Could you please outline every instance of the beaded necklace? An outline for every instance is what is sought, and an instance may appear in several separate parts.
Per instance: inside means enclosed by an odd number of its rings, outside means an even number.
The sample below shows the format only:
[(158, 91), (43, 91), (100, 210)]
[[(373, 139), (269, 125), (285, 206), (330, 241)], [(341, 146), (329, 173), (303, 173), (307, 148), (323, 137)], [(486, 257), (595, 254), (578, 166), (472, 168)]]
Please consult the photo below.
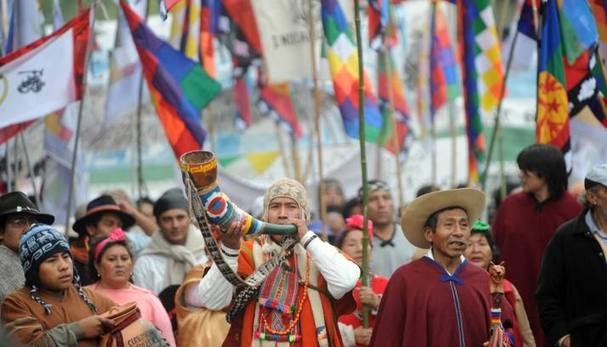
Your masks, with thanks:
[(264, 332), (256, 332), (256, 337), (262, 340), (265, 340), (294, 343), (302, 339), (299, 334), (290, 334), (299, 322), (300, 316), (303, 309), (304, 303), (307, 297), (307, 292), (309, 284), (310, 270), (310, 257), (307, 255), (306, 264), (306, 268), (305, 279), (303, 289), (303, 293), (297, 305), (294, 316), (289, 322), (289, 323), (285, 329), (279, 330), (274, 329), (267, 323), (267, 314), (260, 314), (260, 319), (265, 331), (269, 332), (269, 335)]

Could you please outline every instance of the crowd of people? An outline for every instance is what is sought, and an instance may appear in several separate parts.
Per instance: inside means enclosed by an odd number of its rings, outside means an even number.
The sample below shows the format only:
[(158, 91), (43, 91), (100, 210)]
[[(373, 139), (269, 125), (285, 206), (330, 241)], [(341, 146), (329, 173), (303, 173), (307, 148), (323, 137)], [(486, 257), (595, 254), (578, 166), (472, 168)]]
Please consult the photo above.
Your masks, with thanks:
[[(324, 188), (326, 215), (323, 228), (313, 228), (309, 199), (303, 184), (291, 179), (276, 180), (260, 199), (261, 208), (252, 215), (266, 223), (295, 225), (295, 235), (243, 235), (248, 225), (236, 218), (226, 225), (210, 227), (223, 263), (217, 265), (205, 242), (182, 188), (170, 189), (155, 201), (145, 198), (133, 203), (122, 191), (110, 191), (90, 201), (77, 215), (70, 232), (61, 233), (53, 225), (55, 217), (41, 212), (23, 192), (10, 192), (0, 197), (0, 316), (6, 345), (65, 346), (98, 346), (101, 337), (116, 329), (116, 322), (104, 314), (114, 307), (135, 302), (142, 319), (153, 325), (158, 346), (486, 346), (496, 336), (496, 325), (503, 331), (503, 346), (607, 346), (607, 164), (595, 165), (587, 174), (581, 201), (568, 192), (566, 163), (560, 151), (548, 145), (531, 145), (517, 155), (520, 185), (498, 200), (493, 213), (486, 217), (486, 195), (478, 189), (466, 187), (443, 189), (430, 185), (420, 188), (416, 198), (405, 206), (396, 206), (390, 186), (382, 180), (368, 181), (367, 226), (362, 215), (362, 187), (357, 196), (347, 202), (338, 180), (327, 180)], [(256, 280), (255, 285), (237, 285), (226, 277), (226, 270)], [(505, 279), (496, 279), (495, 268), (505, 268)], [(368, 254), (368, 272), (363, 270), (363, 253)], [(367, 250), (363, 249), (366, 229), (368, 237)]]

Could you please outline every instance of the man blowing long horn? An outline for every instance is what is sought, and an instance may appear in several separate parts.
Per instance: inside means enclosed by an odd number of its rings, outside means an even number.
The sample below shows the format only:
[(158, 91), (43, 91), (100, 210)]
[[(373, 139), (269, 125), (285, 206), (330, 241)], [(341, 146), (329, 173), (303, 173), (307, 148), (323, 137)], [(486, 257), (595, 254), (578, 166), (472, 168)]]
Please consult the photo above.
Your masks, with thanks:
[[(226, 280), (214, 263), (197, 287), (190, 288), (185, 297), (189, 304), (215, 310), (221, 310), (229, 307), (245, 307), (241, 312), (230, 312), (234, 318), (228, 335), (222, 346), (343, 346), (336, 323), (336, 317), (354, 311), (355, 306), (351, 293), (360, 275), (360, 270), (356, 264), (346, 258), (334, 247), (323, 241), (307, 228), (309, 217), (309, 206), (305, 188), (299, 182), (289, 179), (281, 179), (272, 184), (265, 193), (263, 220), (270, 223), (295, 225), (297, 229), (295, 236), (299, 242), (289, 252), (285, 261), (270, 272), (257, 291), (242, 291), (232, 300), (235, 287)], [(267, 260), (278, 255), (285, 235), (261, 235), (252, 240), (242, 242), (241, 238), (246, 226), (234, 220), (221, 236), (221, 250), (228, 265), (244, 277), (250, 275)]]

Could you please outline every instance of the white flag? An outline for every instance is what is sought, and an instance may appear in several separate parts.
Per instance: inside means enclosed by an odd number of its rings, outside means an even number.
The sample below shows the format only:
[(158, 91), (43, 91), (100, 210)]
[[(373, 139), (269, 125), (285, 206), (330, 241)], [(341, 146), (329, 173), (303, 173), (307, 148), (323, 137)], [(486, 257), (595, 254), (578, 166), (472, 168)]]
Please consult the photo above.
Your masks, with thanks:
[(73, 56), (74, 47), (73, 36), (73, 29), (69, 28), (65, 33), (51, 39), (40, 46), (12, 61), (0, 67), (0, 128), (45, 116), (49, 113), (59, 109), (76, 100), (76, 90), (73, 60), (68, 58)]
[[(308, 0), (260, 0), (251, 2), (253, 8), (263, 50), (263, 57), (269, 83), (280, 83), (292, 81), (297, 81), (311, 77), (312, 73), (309, 34), (309, 23), (310, 19)], [(320, 17), (321, 11), (321, 0), (312, 0), (312, 20), (314, 26), (316, 63), (320, 65), (320, 48), (324, 39)], [(353, 2), (344, 0), (338, 0), (344, 11), (348, 21), (352, 23), (353, 15)]]

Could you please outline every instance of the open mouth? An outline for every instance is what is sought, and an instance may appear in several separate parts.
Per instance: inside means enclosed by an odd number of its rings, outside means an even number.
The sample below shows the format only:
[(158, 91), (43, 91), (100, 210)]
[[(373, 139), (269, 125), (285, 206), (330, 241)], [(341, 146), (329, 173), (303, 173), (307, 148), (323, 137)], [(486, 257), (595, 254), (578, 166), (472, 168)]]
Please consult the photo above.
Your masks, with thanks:
[(483, 258), (481, 257), (472, 257), (468, 260), (470, 260), (470, 262), (477, 263), (481, 263), (483, 262)]
[(459, 249), (462, 248), (464, 249), (467, 248), (467, 243), (463, 242), (465, 241), (454, 240), (449, 242), (449, 246)]

